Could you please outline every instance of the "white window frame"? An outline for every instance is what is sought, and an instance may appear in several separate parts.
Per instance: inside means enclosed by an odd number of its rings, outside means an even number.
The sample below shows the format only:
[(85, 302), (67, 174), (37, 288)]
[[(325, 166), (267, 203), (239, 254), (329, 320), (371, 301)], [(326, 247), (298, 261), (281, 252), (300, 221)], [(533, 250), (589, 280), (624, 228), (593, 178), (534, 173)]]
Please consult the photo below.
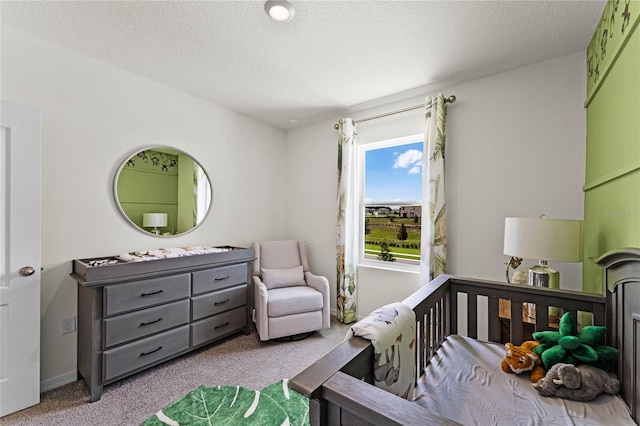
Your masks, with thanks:
[[(408, 136), (368, 143), (358, 145), (357, 160), (357, 167), (358, 173), (357, 180), (358, 200), (357, 211), (359, 236), (358, 240), (359, 266), (399, 271), (418, 273), (420, 272), (420, 264), (416, 265), (383, 261), (375, 259), (365, 259), (364, 255), (365, 227), (365, 193), (364, 181), (366, 165), (365, 162), (366, 152), (371, 150), (406, 145), (412, 143), (422, 142), (424, 145), (424, 134), (417, 134)], [(403, 200), (406, 202), (415, 200)], [(424, 164), (422, 172), (424, 174)]]

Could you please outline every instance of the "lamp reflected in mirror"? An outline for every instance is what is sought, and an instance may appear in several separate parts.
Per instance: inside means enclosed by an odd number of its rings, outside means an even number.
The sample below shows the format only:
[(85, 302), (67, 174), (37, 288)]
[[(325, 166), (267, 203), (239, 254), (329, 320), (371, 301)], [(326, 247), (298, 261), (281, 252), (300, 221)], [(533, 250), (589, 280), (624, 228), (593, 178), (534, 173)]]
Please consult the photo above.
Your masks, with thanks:
[(154, 234), (158, 235), (159, 233), (158, 227), (167, 227), (167, 213), (143, 213), (143, 227), (148, 228), (154, 228), (150, 232)]
[(169, 236), (181, 235), (190, 232), (200, 225), (208, 216), (212, 201), (212, 188), (208, 175), (198, 162), (189, 155), (177, 149), (156, 146), (140, 150), (127, 157), (118, 169), (114, 181), (114, 195), (117, 206), (124, 218), (136, 228), (148, 235)]

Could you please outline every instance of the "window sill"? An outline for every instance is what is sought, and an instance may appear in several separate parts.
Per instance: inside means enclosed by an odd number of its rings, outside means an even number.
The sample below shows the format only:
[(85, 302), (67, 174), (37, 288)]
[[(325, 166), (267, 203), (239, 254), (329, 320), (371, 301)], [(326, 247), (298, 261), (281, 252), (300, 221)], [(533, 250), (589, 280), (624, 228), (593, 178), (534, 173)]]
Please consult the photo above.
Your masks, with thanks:
[(408, 273), (419, 274), (420, 272), (420, 266), (418, 265), (405, 264), (396, 262), (387, 262), (372, 260), (365, 259), (361, 259), (358, 264), (359, 268), (360, 267), (372, 269), (379, 269), (389, 271)]

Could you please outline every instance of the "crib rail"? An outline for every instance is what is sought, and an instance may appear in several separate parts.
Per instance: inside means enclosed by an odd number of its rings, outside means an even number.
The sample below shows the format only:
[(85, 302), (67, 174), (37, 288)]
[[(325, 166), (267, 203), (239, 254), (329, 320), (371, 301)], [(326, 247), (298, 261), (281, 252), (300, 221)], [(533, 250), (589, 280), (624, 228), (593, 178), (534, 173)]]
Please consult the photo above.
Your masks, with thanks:
[[(460, 321), (466, 321), (467, 336), (477, 338), (481, 331), (487, 336), (489, 341), (500, 342), (504, 339), (505, 319), (500, 317), (500, 299), (510, 302), (508, 340), (516, 344), (523, 342), (523, 307), (525, 303), (533, 303), (536, 307), (535, 330), (549, 330), (548, 308), (553, 305), (575, 314), (582, 312), (592, 314), (593, 324), (606, 325), (606, 300), (604, 296), (480, 280), (474, 280), (441, 275), (403, 301), (416, 312), (417, 380), (447, 335), (458, 333), (461, 327)], [(452, 424), (446, 419), (437, 417), (421, 408), (372, 386), (373, 368), (373, 348), (370, 342), (359, 337), (352, 337), (292, 379), (289, 386), (310, 398), (310, 424), (315, 425), (368, 425), (424, 424), (427, 417), (431, 419), (427, 424)], [(479, 321), (478, 313), (481, 309), (487, 311), (487, 321)], [(466, 298), (466, 309), (463, 314), (460, 299)], [(478, 328), (482, 322), (487, 323), (483, 331)], [(419, 421), (413, 424), (414, 414)]]

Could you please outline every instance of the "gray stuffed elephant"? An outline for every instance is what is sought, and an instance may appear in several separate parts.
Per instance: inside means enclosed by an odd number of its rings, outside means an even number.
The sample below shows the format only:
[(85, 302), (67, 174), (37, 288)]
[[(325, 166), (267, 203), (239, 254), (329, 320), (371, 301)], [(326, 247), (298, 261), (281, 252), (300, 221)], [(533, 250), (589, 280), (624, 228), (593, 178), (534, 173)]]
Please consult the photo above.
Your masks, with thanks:
[(569, 364), (559, 363), (553, 365), (543, 378), (533, 385), (536, 390), (543, 396), (552, 396), (579, 401), (590, 401), (597, 397), (600, 393), (605, 393), (613, 395), (617, 394), (620, 389), (620, 382), (616, 377), (601, 369), (590, 365), (582, 365), (576, 366)]

